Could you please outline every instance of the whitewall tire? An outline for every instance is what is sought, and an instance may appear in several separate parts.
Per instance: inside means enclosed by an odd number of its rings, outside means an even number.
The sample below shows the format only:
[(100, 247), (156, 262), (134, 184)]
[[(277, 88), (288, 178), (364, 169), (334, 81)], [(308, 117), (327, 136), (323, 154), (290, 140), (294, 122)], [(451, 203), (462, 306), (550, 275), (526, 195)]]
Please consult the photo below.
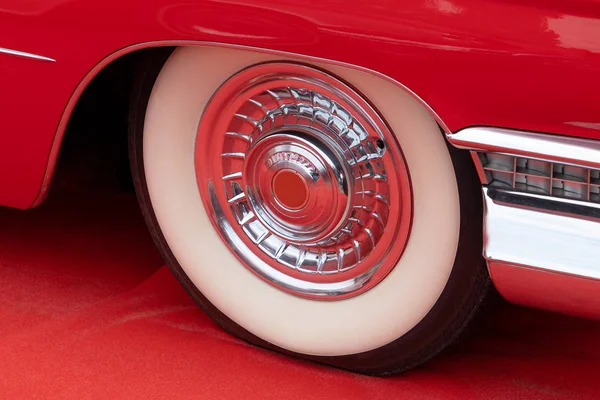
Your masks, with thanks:
[[(487, 286), (487, 277), (481, 261), (480, 202), (477, 191), (477, 179), (466, 155), (448, 147), (438, 126), (425, 107), (403, 88), (379, 76), (347, 67), (251, 51), (219, 47), (183, 47), (175, 50), (166, 61), (147, 61), (132, 107), (131, 156), (136, 188), (149, 226), (167, 261), (191, 294), (210, 315), (229, 331), (252, 343), (314, 360), (365, 373), (382, 374), (409, 368), (432, 356), (458, 334), (481, 300)], [(339, 298), (321, 298), (294, 292), (282, 283), (280, 287), (248, 267), (224, 240), (224, 234), (215, 229), (214, 211), (200, 193), (199, 178), (219, 154), (196, 148), (203, 143), (212, 143), (197, 135), (216, 135), (212, 129), (198, 130), (209, 113), (205, 110), (233, 76), (252, 66), (270, 62), (289, 64), (302, 63), (346, 82), (373, 106), (394, 136), (405, 163), (410, 187), (410, 219), (402, 247), (396, 256), (386, 251), (390, 268), (374, 285)], [(386, 230), (392, 230), (401, 222), (387, 221)], [(252, 245), (243, 245), (244, 252), (253, 251)], [(383, 246), (383, 239), (373, 247)]]

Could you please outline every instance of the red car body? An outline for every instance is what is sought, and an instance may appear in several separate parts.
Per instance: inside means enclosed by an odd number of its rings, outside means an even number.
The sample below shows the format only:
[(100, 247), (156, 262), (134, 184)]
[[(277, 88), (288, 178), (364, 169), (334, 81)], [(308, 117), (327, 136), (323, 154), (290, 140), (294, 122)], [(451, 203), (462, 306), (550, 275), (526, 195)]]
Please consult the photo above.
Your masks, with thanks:
[(600, 138), (600, 78), (600, 3), (594, 0), (568, 1), (457, 0), (357, 1), (325, 0), (314, 2), (248, 0), (244, 2), (212, 1), (139, 0), (91, 2), (80, 0), (4, 0), (0, 6), (0, 47), (40, 55), (48, 59), (33, 59), (0, 53), (0, 73), (2, 129), (0, 138), (0, 204), (20, 208), (29, 208), (41, 202), (51, 179), (63, 134), (73, 108), (87, 84), (110, 61), (138, 48), (185, 43), (224, 43), (307, 55), (361, 66), (384, 74), (402, 83), (428, 104), (438, 115), (440, 124), (451, 133), (473, 125), (498, 126), (590, 138)]

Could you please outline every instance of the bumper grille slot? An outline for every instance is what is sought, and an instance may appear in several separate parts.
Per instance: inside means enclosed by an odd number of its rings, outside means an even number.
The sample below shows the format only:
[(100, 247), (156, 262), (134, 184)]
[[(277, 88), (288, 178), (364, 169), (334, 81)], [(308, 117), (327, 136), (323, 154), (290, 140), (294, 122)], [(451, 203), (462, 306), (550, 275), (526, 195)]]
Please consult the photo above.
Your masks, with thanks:
[(600, 203), (600, 170), (540, 160), (489, 152), (474, 152), (474, 160), (479, 163), (480, 175), (485, 184), (494, 187), (519, 191)]

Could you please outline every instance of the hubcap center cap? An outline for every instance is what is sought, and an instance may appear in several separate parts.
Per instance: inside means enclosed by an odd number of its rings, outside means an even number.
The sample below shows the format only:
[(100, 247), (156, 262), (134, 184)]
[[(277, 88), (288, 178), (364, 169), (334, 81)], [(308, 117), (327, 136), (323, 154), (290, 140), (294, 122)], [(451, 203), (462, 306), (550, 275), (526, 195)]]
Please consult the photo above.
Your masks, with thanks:
[(272, 186), (273, 193), (278, 202), (283, 206), (292, 210), (297, 210), (302, 208), (307, 204), (309, 195), (308, 192), (308, 187), (304, 178), (303, 178), (297, 173), (290, 169), (285, 169), (278, 172), (273, 179)]
[(286, 130), (269, 132), (250, 146), (243, 168), (243, 186), (248, 199), (258, 219), (273, 233), (290, 242), (301, 243), (311, 246), (330, 237), (338, 230), (350, 211), (352, 200), (348, 195), (348, 187), (354, 187), (354, 180), (349, 178), (348, 168), (344, 165), (343, 154), (323, 138), (319, 138), (308, 127), (298, 127), (291, 125)]

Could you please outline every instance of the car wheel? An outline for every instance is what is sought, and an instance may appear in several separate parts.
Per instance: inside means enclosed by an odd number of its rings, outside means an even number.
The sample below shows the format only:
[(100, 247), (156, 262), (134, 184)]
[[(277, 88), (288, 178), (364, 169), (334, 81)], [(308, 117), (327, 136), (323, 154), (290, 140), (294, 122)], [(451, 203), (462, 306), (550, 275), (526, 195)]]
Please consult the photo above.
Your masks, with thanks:
[(216, 47), (184, 47), (176, 49), (167, 61), (145, 62), (131, 106), (130, 153), (136, 191), (151, 233), (171, 269), (198, 304), (225, 329), (252, 344), (361, 373), (380, 375), (401, 371), (425, 361), (446, 346), (462, 330), (484, 297), (489, 281), (482, 258), (481, 205), (478, 180), (468, 154), (449, 147), (429, 111), (401, 86), (370, 73), (346, 67), (249, 51)]

